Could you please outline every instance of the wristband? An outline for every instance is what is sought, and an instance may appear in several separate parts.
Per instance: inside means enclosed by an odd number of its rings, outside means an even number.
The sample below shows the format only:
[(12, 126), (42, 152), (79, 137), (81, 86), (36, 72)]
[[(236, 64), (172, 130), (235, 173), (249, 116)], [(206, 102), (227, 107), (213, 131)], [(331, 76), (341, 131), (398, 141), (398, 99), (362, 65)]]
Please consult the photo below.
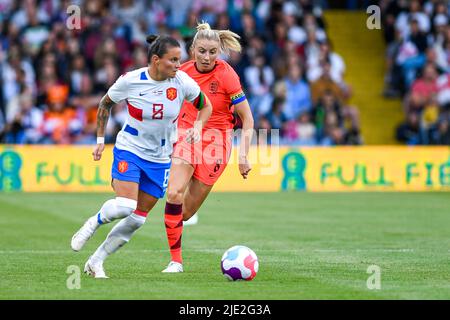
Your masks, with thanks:
[(97, 144), (104, 144), (105, 142), (105, 138), (103, 137), (97, 137)]

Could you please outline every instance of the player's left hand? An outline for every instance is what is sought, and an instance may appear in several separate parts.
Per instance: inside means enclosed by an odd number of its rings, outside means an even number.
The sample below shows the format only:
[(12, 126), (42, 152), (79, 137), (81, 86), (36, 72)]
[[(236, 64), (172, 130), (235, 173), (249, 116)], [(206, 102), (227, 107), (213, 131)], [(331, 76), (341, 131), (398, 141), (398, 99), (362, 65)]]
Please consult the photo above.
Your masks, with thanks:
[(196, 143), (199, 141), (200, 141), (200, 133), (198, 129), (196, 128), (189, 128), (186, 132), (186, 142), (191, 144)]
[(248, 173), (252, 170), (251, 165), (250, 165), (246, 156), (240, 156), (239, 159), (239, 169), (240, 173), (244, 179), (247, 179)]

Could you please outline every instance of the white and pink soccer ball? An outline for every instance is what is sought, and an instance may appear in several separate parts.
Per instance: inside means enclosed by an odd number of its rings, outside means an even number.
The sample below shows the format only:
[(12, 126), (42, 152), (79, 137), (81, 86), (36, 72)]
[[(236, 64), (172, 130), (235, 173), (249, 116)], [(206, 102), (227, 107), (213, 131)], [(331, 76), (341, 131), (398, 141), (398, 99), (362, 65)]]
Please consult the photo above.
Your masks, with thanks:
[(258, 271), (259, 266), (258, 259), (254, 251), (247, 247), (242, 245), (238, 245), (230, 248), (223, 254), (221, 261), (221, 266), (222, 272), (226, 278), (232, 281), (243, 280), (249, 281), (253, 279), (256, 275)]

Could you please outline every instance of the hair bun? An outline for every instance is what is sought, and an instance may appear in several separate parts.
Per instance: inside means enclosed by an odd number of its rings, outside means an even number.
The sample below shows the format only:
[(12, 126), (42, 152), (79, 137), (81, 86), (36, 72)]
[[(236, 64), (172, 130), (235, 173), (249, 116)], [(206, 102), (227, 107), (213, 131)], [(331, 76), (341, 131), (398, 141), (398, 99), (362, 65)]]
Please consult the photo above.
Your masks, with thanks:
[(146, 37), (146, 41), (148, 44), (152, 44), (159, 36), (155, 35), (150, 35)]

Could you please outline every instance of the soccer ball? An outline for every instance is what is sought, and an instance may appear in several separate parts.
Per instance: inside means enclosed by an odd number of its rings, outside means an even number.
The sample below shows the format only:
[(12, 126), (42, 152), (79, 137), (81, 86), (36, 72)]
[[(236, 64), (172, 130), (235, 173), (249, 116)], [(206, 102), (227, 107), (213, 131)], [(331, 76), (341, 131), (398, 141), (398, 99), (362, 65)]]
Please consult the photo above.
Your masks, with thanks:
[(221, 266), (222, 272), (226, 278), (232, 281), (243, 280), (249, 281), (253, 279), (256, 275), (258, 271), (259, 266), (258, 259), (255, 253), (250, 248), (241, 245), (237, 245), (230, 248), (223, 254), (221, 261)]

